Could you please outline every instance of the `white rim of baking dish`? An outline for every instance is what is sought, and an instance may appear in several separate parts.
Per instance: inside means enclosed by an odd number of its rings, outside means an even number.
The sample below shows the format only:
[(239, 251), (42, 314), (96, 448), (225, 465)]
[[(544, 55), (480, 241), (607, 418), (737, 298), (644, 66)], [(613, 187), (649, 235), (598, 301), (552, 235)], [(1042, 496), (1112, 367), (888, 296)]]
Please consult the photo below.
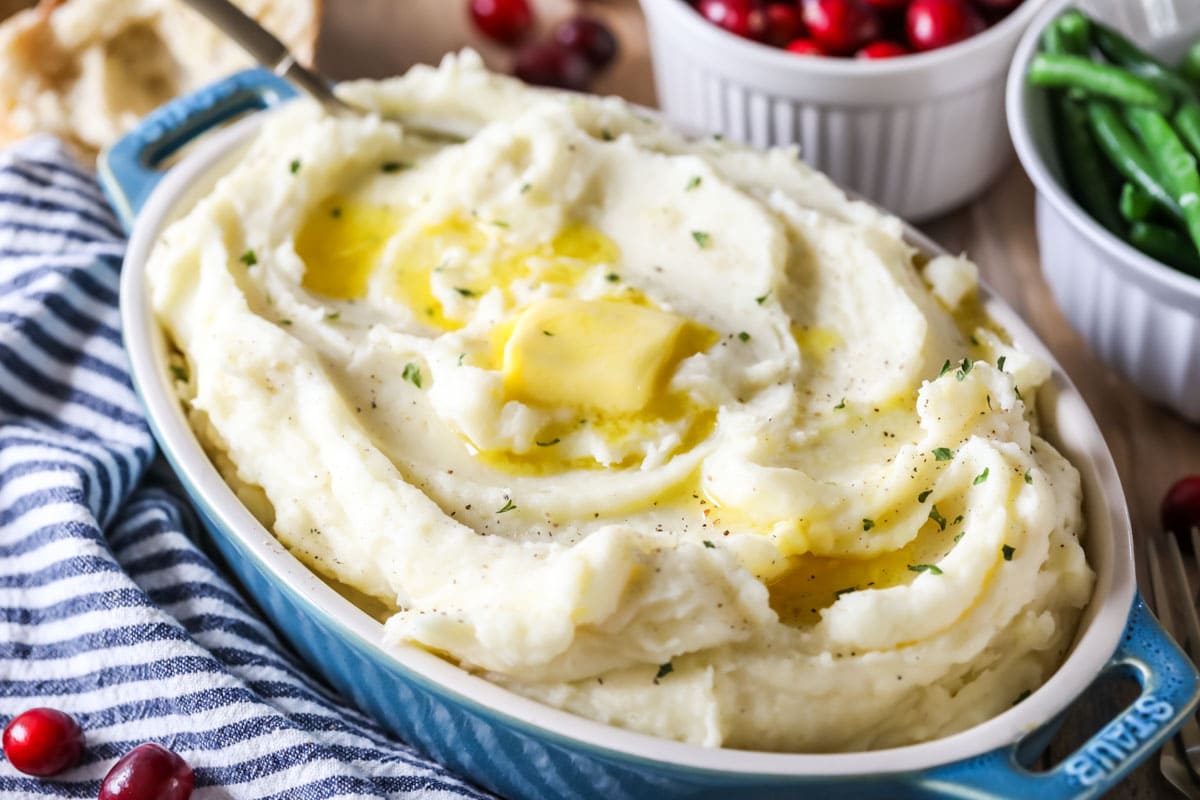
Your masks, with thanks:
[[(1135, 593), (1131, 529), (1123, 493), (1108, 447), (1085, 403), (1056, 360), (1016, 314), (981, 285), (986, 310), (1020, 346), (1050, 364), (1054, 375), (1038, 394), (1039, 406), (1052, 439), (1083, 475), (1087, 552), (1098, 577), (1092, 599), (1080, 622), (1073, 649), (1048, 681), (1015, 707), (960, 733), (916, 745), (852, 753), (804, 754), (706, 748), (624, 730), (553, 708), (499, 687), (415, 646), (385, 647), (381, 642), (383, 625), (345, 599), (288, 552), (241, 503), (207, 457), (188, 424), (167, 373), (165, 337), (153, 318), (144, 279), (144, 266), (159, 235), (178, 209), (212, 187), (219, 167), (233, 163), (269, 111), (239, 121), (203, 141), (161, 180), (136, 218), (122, 271), (120, 297), (123, 330), (134, 382), (165, 452), (203, 509), (241, 542), (281, 583), (306, 600), (332, 624), (425, 682), (435, 684), (460, 704), (486, 715), (502, 715), (508, 724), (637, 761), (651, 761), (710, 772), (776, 776), (847, 776), (911, 773), (1011, 746), (1055, 717), (1088, 688), (1118, 647)], [(911, 243), (930, 252), (945, 252), (910, 227), (908, 233)]]
[(1026, 75), (1029, 64), (1038, 49), (1042, 30), (1067, 6), (1077, 5), (1077, 0), (1051, 0), (1031, 24), (1018, 45), (1009, 73), (1006, 88), (1006, 102), (1009, 130), (1019, 160), (1035, 186), (1039, 197), (1050, 203), (1060, 216), (1066, 219), (1071, 227), (1109, 255), (1114, 268), (1169, 305), (1187, 308), (1200, 316), (1200, 280), (1173, 268), (1141, 252), (1108, 230), (1084, 210), (1052, 173), (1033, 136), (1029, 123), (1028, 105), (1032, 100), (1033, 87), (1027, 86)]

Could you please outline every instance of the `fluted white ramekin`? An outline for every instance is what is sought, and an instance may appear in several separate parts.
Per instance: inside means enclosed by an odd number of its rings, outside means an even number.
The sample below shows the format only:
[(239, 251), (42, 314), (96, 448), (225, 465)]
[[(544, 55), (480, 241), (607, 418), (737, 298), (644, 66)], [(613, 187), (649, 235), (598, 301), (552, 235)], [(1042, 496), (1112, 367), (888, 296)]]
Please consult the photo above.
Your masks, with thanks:
[(799, 56), (735, 36), (704, 20), (685, 0), (640, 0), (646, 17), (659, 102), (668, 117), (678, 124), (721, 133), (762, 147), (798, 143), (804, 159), (843, 186), (856, 191), (902, 217), (917, 220), (933, 217), (974, 197), (1000, 173), (1012, 153), (1005, 127), (1004, 86), (1008, 66), (1021, 33), (1045, 0), (1026, 0), (1018, 9), (990, 29), (957, 45), (923, 54), (876, 61)]
[(1031, 25), (1019, 46), (1009, 75), (1007, 100), (1010, 129), (1020, 161), (1037, 188), (1037, 228), (1043, 272), (1055, 298), (1069, 320), (1101, 359), (1124, 375), (1149, 397), (1166, 405), (1192, 422), (1200, 422), (1200, 281), (1144, 255), (1092, 219), (1067, 192), (1055, 148), (1044, 92), (1027, 86), (1024, 74), (1037, 49), (1039, 32), (1067, 5), (1077, 6), (1120, 29), (1151, 50), (1162, 50), (1156, 43), (1166, 43), (1171, 57), (1183, 41), (1200, 36), (1200, 2), (1189, 0), (1053, 0)]

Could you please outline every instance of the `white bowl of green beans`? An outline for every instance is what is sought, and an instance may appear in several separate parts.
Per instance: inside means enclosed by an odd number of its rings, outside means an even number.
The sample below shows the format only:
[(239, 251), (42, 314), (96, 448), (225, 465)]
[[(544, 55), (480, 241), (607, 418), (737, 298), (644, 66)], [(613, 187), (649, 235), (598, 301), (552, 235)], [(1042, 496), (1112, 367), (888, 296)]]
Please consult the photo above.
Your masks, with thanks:
[(1200, 423), (1200, 168), (1200, 0), (1052, 0), (1032, 24), (1017, 48), (1007, 85), (1008, 124), (1020, 161), (1037, 188), (1036, 218), (1043, 272), (1060, 307), (1098, 355), (1148, 395), (1192, 421)]

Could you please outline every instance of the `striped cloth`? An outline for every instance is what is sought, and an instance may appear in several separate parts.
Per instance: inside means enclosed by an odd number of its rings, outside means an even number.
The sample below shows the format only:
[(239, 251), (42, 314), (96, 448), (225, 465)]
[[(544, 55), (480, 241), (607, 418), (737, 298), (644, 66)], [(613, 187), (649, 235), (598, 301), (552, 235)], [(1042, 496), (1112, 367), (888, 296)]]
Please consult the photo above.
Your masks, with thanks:
[(103, 776), (119, 756), (143, 741), (157, 741), (177, 751), (196, 769), (196, 798), (460, 798), (486, 795), (396, 740), (316, 682), (189, 537), (197, 523), (160, 461), (131, 385), (119, 330), (116, 285), (125, 240), (91, 176), (77, 168), (57, 142), (42, 136), (0, 154), (0, 568), (0, 724), (31, 706), (50, 705), (74, 714), (85, 727), (88, 745), (81, 763), (52, 781), (25, 776), (0, 759), (0, 797), (96, 797)]

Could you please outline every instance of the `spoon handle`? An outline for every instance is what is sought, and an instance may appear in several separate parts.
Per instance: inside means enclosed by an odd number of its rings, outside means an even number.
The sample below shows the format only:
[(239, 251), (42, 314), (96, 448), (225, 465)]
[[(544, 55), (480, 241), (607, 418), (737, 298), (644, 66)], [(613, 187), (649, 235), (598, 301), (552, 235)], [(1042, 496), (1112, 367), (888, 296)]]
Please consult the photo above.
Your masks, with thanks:
[(184, 0), (189, 6), (205, 17), (239, 45), (261, 65), (273, 71), (316, 99), (329, 111), (340, 114), (353, 113), (352, 109), (335, 96), (329, 83), (325, 78), (301, 65), (281, 41), (229, 0)]

